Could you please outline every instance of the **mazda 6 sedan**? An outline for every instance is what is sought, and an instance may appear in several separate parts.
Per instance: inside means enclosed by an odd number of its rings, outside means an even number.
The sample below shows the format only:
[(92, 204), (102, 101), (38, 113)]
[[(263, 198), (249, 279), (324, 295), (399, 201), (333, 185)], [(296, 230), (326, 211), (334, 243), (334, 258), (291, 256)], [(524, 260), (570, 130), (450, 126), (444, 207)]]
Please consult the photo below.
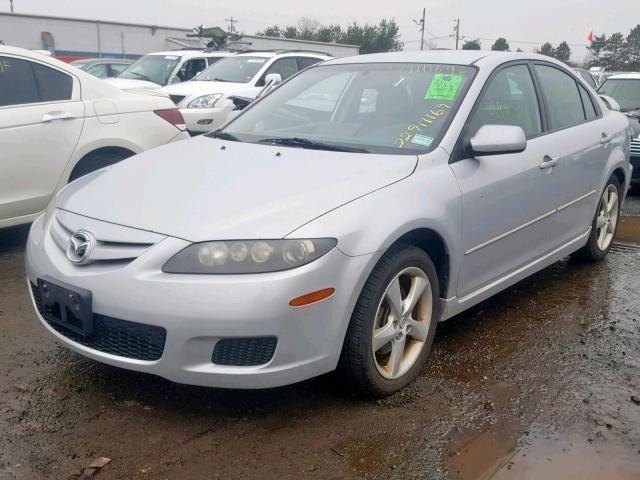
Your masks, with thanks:
[(218, 130), (201, 137), (155, 149), (86, 176), (67, 186), (32, 227), (26, 254), (28, 282), (36, 310), (44, 327), (64, 345), (96, 361), (158, 375), (179, 383), (235, 388), (263, 388), (293, 383), (337, 369), (350, 387), (373, 396), (389, 395), (417, 377), (430, 351), (437, 325), (573, 252), (593, 261), (602, 260), (610, 249), (631, 175), (629, 124), (621, 113), (611, 110), (585, 82), (562, 64), (542, 55), (477, 51), (438, 51), (378, 54), (329, 60), (292, 77)]

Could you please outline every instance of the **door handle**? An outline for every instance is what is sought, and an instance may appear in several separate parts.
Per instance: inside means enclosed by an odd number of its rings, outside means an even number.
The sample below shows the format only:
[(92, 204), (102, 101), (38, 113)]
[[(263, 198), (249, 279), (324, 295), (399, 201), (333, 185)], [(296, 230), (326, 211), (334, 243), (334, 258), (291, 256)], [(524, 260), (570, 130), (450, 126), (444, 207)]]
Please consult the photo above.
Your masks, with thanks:
[(609, 143), (613, 138), (613, 135), (608, 135), (604, 132), (603, 131), (600, 141), (600, 143), (604, 145), (605, 144)]
[(556, 157), (551, 157), (548, 155), (543, 156), (543, 161), (540, 165), (540, 169), (544, 169), (551, 168), (559, 164), (559, 159)]
[(53, 111), (44, 114), (42, 118), (42, 122), (45, 123), (50, 122), (56, 120), (62, 120), (73, 119), (77, 117), (72, 113), (64, 111)]

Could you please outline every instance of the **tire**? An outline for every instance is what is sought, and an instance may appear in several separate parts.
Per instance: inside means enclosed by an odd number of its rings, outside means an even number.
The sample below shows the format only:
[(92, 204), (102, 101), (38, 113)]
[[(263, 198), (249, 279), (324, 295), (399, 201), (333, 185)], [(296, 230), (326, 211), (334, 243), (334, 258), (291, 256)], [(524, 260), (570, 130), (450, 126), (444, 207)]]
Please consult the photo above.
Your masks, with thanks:
[[(599, 200), (592, 224), (591, 231), (587, 244), (577, 252), (577, 256), (582, 259), (592, 262), (597, 262), (603, 260), (611, 247), (619, 221), (620, 209), (621, 188), (620, 183), (616, 177), (612, 176), (608, 181), (602, 194)], [(607, 208), (606, 212), (609, 214), (608, 223), (602, 225), (603, 204), (608, 198), (609, 202), (615, 192), (615, 203), (611, 208), (611, 213)], [(608, 232), (604, 239), (601, 237), (603, 228), (606, 228)]]
[(70, 175), (69, 182), (71, 182), (87, 174), (102, 168), (115, 164), (133, 155), (133, 153), (124, 151), (100, 151), (98, 152), (90, 153), (81, 159), (76, 165)]
[[(338, 368), (348, 385), (366, 396), (385, 397), (403, 388), (415, 379), (430, 352), (440, 314), (439, 288), (436, 270), (430, 256), (423, 250), (413, 246), (405, 246), (388, 252), (380, 260), (368, 278), (359, 297), (348, 328)], [(390, 298), (402, 299), (402, 311), (413, 302), (407, 302), (411, 293), (420, 291), (418, 287), (424, 280), (428, 281), (419, 300), (409, 312), (410, 318), (405, 315), (395, 316)], [(394, 349), (398, 348), (404, 337), (403, 358), (397, 363), (393, 362)], [(377, 349), (374, 353), (374, 327), (377, 332)], [(389, 334), (395, 336), (387, 344), (383, 343)], [(397, 292), (401, 297), (394, 296), (392, 292)], [(397, 277), (399, 289), (395, 289)], [(396, 372), (393, 365), (399, 365)], [(418, 317), (422, 322), (415, 322)]]

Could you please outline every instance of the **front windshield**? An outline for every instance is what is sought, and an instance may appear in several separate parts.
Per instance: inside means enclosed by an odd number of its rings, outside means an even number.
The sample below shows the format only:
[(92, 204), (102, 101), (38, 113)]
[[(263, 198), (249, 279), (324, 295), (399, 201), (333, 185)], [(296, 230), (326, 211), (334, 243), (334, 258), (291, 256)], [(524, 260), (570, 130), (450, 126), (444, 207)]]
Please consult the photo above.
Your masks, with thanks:
[(622, 111), (632, 111), (640, 109), (640, 79), (609, 79), (599, 88), (599, 93), (614, 98), (620, 106)]
[(342, 147), (375, 153), (418, 153), (433, 150), (444, 134), (476, 72), (475, 67), (434, 64), (379, 63), (372, 64), (325, 65), (306, 70), (262, 99), (222, 130), (211, 135), (237, 139), (241, 141), (284, 144), (284, 139), (304, 148)]
[(117, 78), (135, 79), (149, 81), (162, 86), (166, 85), (171, 74), (180, 60), (180, 56), (170, 55), (145, 55), (125, 69)]
[(268, 59), (264, 57), (241, 56), (235, 57), (228, 57), (221, 60), (199, 74), (192, 80), (199, 81), (217, 81), (239, 83), (247, 83), (252, 80)]

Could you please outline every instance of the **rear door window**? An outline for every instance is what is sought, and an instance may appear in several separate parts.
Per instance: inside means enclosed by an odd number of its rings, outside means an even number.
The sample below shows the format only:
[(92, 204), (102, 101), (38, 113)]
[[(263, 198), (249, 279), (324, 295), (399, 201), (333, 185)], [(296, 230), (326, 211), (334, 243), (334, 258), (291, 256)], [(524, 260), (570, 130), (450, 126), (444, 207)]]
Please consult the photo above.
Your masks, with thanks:
[(70, 100), (72, 96), (73, 85), (73, 81), (70, 76), (59, 71), (36, 63), (32, 63), (33, 68), (41, 99), (44, 102)]
[(31, 66), (31, 62), (24, 60), (8, 57), (0, 56), (0, 106), (19, 105), (39, 102), (40, 98), (35, 77)]
[(545, 65), (536, 64), (535, 69), (540, 81), (541, 86), (546, 100), (546, 104), (549, 116), (550, 126), (552, 130), (557, 130), (566, 128), (584, 122), (586, 118), (581, 98), (576, 80), (568, 74), (557, 68)]
[(581, 85), (579, 85), (579, 90), (581, 98), (583, 103), (585, 115), (587, 120), (591, 120), (597, 118), (598, 114), (596, 111), (591, 97), (585, 88)]

